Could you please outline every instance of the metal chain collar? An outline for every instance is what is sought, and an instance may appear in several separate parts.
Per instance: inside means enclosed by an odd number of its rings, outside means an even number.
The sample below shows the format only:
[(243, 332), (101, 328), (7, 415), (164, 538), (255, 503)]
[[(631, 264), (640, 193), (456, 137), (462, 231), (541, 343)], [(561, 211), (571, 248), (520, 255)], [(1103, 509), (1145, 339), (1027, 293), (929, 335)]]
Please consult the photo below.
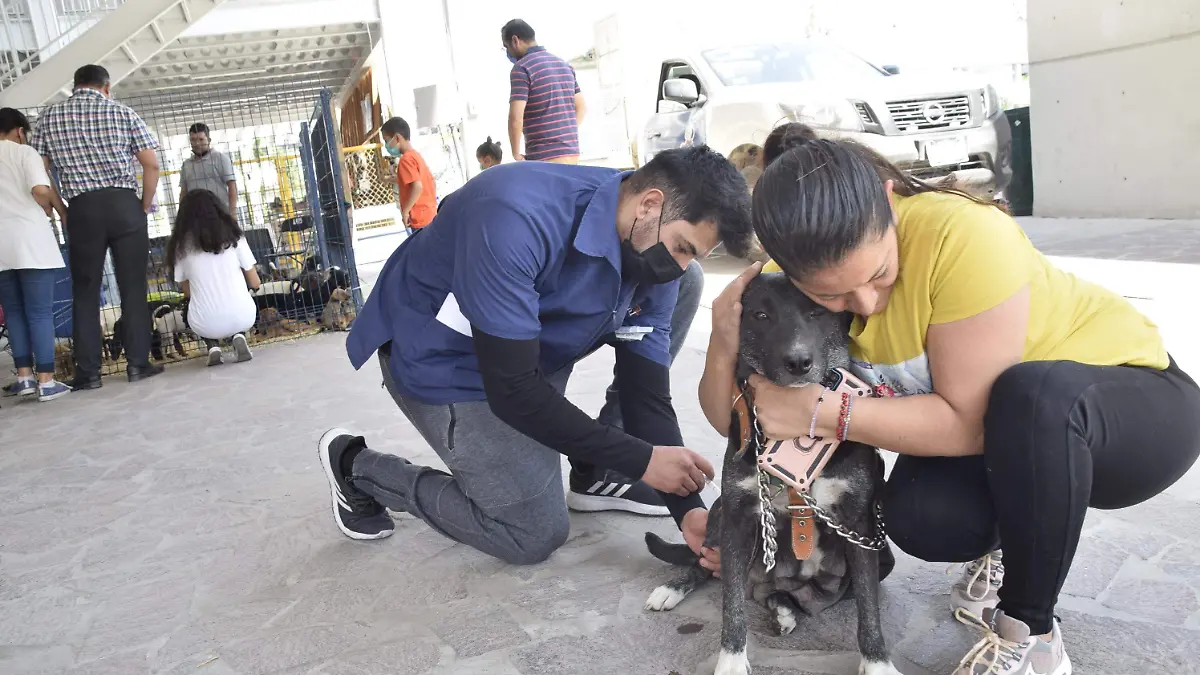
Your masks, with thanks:
[(788, 506), (789, 511), (809, 509), (829, 528), (852, 544), (866, 550), (875, 551), (882, 551), (886, 546), (886, 535), (881, 504), (877, 499), (874, 503), (874, 508), (876, 523), (876, 534), (872, 537), (865, 537), (840, 525), (806, 492), (800, 493), (807, 504), (803, 506)]
[[(844, 527), (835, 521), (828, 512), (817, 504), (815, 499), (806, 491), (800, 491), (806, 506), (788, 506), (789, 512), (809, 508), (829, 528), (852, 544), (866, 550), (881, 551), (886, 547), (886, 534), (881, 503), (877, 500), (874, 504), (876, 524), (876, 534), (872, 537), (866, 537)], [(768, 573), (773, 569), (778, 546), (777, 541), (777, 524), (770, 491), (770, 476), (755, 461), (758, 483), (758, 494), (760, 505), (760, 528), (763, 539), (763, 562)], [(766, 438), (759, 424), (757, 411), (757, 407), (752, 405), (753, 430), (752, 441), (756, 446), (755, 457), (765, 448)]]

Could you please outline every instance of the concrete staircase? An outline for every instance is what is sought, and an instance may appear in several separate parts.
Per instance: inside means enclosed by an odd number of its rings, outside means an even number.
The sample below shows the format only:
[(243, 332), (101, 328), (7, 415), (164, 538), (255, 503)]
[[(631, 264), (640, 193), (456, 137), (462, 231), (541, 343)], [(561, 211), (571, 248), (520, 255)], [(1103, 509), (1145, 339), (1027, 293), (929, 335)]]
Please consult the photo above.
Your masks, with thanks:
[(106, 12), (77, 35), (67, 31), (0, 77), (0, 107), (30, 108), (51, 104), (71, 95), (73, 73), (79, 66), (98, 63), (108, 70), (115, 85), (179, 37), (198, 20), (227, 0), (127, 0), (122, 5)]

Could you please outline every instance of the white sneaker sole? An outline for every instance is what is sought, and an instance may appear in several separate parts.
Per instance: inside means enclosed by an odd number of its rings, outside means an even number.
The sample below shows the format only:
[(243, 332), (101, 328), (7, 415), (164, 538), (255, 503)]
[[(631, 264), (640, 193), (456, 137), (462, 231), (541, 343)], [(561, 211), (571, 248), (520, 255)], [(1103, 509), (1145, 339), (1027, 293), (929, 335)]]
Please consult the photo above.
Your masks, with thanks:
[(234, 336), (232, 340), (233, 347), (236, 353), (236, 362), (240, 363), (250, 361), (253, 357), (251, 350), (245, 337), (239, 334)]
[(223, 353), (220, 348), (215, 348), (210, 350), (208, 356), (207, 365), (210, 367), (221, 365), (223, 362)]
[(333, 440), (340, 436), (353, 434), (344, 428), (333, 428), (324, 433), (318, 443), (319, 458), (328, 480), (330, 488), (332, 513), (335, 523), (344, 535), (354, 540), (375, 540), (385, 538), (392, 534), (394, 530), (385, 530), (373, 535), (353, 531), (346, 527), (340, 518), (337, 485), (334, 471), (329, 459), (328, 449)]
[(596, 495), (589, 495), (568, 491), (566, 498), (566, 504), (570, 510), (581, 512), (593, 512), (616, 511), (654, 517), (669, 516), (671, 512), (664, 506), (648, 505), (622, 498)]
[(1049, 675), (1072, 675), (1073, 669), (1071, 662), (1068, 656), (1064, 649), (1063, 654), (1063, 659), (1058, 668), (1053, 671)]

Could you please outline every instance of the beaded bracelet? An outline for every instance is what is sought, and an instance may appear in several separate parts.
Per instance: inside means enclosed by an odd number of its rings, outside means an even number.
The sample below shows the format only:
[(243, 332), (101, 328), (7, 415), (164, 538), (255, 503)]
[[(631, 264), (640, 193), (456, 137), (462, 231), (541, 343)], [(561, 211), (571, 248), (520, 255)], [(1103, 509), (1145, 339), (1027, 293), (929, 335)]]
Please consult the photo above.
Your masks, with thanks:
[(847, 406), (846, 404), (844, 415), (839, 424), (839, 433), (838, 437), (840, 441), (847, 441), (848, 435), (853, 405), (854, 405), (854, 398), (850, 397)]
[(851, 396), (848, 392), (843, 392), (839, 415), (837, 428), (835, 433), (835, 437), (840, 440), (844, 440), (844, 435), (845, 427), (848, 423), (851, 403)]
[(808, 434), (809, 438), (815, 438), (815, 430), (817, 422), (819, 409), (824, 400), (824, 395), (828, 390), (823, 390), (818, 399), (815, 405), (809, 431)]

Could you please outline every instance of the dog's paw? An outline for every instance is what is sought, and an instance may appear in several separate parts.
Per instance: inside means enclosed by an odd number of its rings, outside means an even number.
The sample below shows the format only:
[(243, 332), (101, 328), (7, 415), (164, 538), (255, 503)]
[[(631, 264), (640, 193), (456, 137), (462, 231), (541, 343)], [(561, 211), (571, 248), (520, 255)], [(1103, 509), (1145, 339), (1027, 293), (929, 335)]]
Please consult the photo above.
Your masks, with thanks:
[(859, 675), (903, 675), (894, 666), (890, 661), (869, 661), (864, 659), (860, 662)]
[(751, 671), (750, 664), (745, 649), (735, 653), (729, 652), (723, 649), (718, 657), (714, 675), (749, 675)]
[(794, 631), (797, 626), (797, 622), (795, 614), (789, 607), (779, 606), (775, 610), (775, 621), (780, 635), (788, 635)]
[(687, 595), (683, 592), (668, 585), (663, 585), (656, 588), (650, 595), (645, 604), (645, 609), (652, 611), (669, 611), (675, 608)]

